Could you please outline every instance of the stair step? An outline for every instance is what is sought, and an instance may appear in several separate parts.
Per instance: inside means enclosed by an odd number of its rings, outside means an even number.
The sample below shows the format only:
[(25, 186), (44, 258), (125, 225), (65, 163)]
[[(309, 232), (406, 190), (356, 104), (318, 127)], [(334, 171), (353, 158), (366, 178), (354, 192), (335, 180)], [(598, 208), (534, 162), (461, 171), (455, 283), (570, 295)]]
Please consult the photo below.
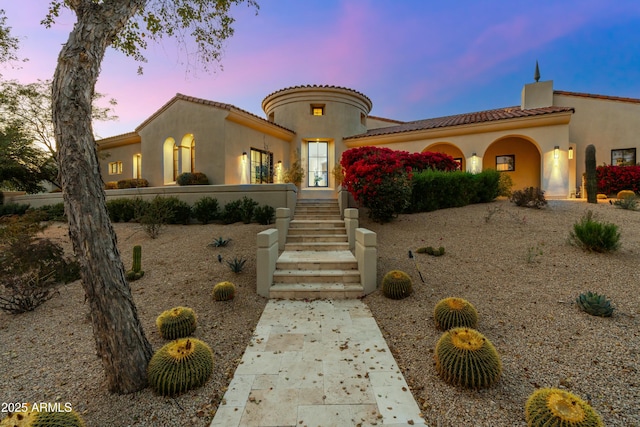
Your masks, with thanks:
[(346, 234), (341, 235), (327, 234), (323, 234), (321, 235), (289, 235), (287, 238), (287, 243), (295, 243), (318, 242), (348, 242)]
[(343, 220), (318, 220), (298, 219), (294, 219), (290, 221), (289, 226), (291, 228), (307, 228), (330, 227), (339, 227), (344, 228), (345, 224)]
[(288, 236), (307, 235), (342, 235), (342, 234), (346, 235), (346, 228), (342, 227), (334, 227), (312, 228), (301, 228), (295, 227), (290, 229), (289, 227)]
[(270, 298), (291, 299), (341, 299), (358, 298), (364, 296), (364, 288), (359, 284), (338, 284), (316, 283), (309, 283), (305, 284), (277, 284), (270, 287)]
[(348, 250), (349, 246), (348, 242), (308, 242), (306, 243), (285, 243), (285, 251), (331, 251)]
[(358, 270), (276, 270), (273, 279), (275, 284), (284, 283), (294, 284), (317, 283), (333, 283), (338, 284), (355, 283), (360, 284), (360, 274)]

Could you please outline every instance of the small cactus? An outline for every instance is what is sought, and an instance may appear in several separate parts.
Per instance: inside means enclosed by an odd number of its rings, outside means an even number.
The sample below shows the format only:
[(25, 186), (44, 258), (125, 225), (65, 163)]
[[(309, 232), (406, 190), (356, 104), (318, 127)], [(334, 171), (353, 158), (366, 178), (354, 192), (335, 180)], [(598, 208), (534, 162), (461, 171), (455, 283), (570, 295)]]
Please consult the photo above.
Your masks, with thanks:
[(396, 270), (392, 270), (383, 277), (382, 284), (382, 291), (385, 296), (392, 299), (402, 299), (409, 296), (412, 292), (412, 280), (409, 275), (402, 271)]
[(212, 293), (215, 301), (225, 301), (232, 300), (235, 295), (235, 285), (231, 282), (227, 281), (223, 281), (216, 284), (213, 289)]
[(417, 249), (416, 252), (419, 253), (425, 253), (434, 256), (441, 256), (445, 254), (445, 248), (441, 246), (440, 247), (436, 249), (430, 246), (426, 247), (422, 247)]
[(440, 300), (436, 305), (434, 311), (434, 318), (436, 327), (443, 330), (447, 330), (452, 328), (459, 327), (476, 328), (478, 320), (478, 314), (474, 306), (466, 300), (461, 298), (450, 297)]
[(156, 318), (156, 324), (161, 335), (164, 339), (171, 340), (187, 337), (193, 333), (197, 326), (197, 321), (195, 313), (191, 308), (179, 306), (163, 312)]
[(159, 394), (163, 396), (174, 396), (201, 386), (206, 383), (213, 371), (213, 352), (207, 344), (197, 339), (191, 338), (184, 338), (170, 342), (157, 351), (150, 360), (147, 371), (149, 385)]
[(580, 294), (576, 301), (579, 307), (585, 312), (594, 316), (607, 317), (611, 317), (615, 307), (611, 307), (611, 302), (606, 297), (606, 296), (590, 292)]
[(569, 392), (563, 390), (552, 388), (543, 388), (537, 390), (531, 394), (526, 403), (525, 408), (525, 416), (528, 427), (540, 427), (544, 426), (553, 427), (603, 427), (604, 425), (600, 415), (586, 402), (579, 397)]
[(137, 245), (133, 249), (133, 262), (132, 269), (127, 272), (126, 276), (129, 281), (139, 280), (144, 275), (144, 271), (141, 268), (141, 246)]
[(72, 410), (68, 412), (64, 411), (49, 412), (45, 411), (35, 410), (30, 405), (27, 410), (19, 412), (9, 413), (8, 416), (0, 421), (0, 426), (46, 427), (84, 427), (85, 423), (78, 413)]
[(437, 343), (435, 351), (436, 368), (441, 377), (448, 383), (476, 389), (490, 386), (498, 380), (502, 371), (502, 366), (500, 358), (492, 343), (479, 332), (470, 328), (454, 328), (444, 333)]

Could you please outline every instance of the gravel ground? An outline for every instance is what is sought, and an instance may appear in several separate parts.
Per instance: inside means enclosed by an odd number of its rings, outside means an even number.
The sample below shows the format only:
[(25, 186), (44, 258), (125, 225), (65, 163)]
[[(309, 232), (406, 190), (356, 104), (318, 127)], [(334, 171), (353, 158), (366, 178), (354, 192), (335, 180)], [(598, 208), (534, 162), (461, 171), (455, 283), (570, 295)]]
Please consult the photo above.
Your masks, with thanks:
[[(640, 213), (616, 209), (607, 203), (595, 205), (574, 201), (552, 201), (541, 211), (518, 208), (503, 200), (494, 203), (413, 215), (403, 215), (390, 224), (379, 225), (362, 218), (360, 225), (378, 232), (379, 280), (390, 269), (402, 269), (413, 277), (416, 293), (401, 301), (388, 300), (376, 292), (364, 298), (374, 314), (422, 410), (430, 426), (525, 426), (523, 409), (527, 396), (538, 387), (554, 386), (567, 389), (590, 401), (608, 426), (640, 426), (640, 288), (636, 266), (640, 263)], [(132, 284), (132, 293), (147, 335), (155, 350), (165, 343), (154, 327), (157, 314), (176, 305), (188, 305), (198, 313), (199, 326), (194, 335), (210, 344), (216, 356), (213, 378), (203, 387), (175, 398), (158, 397), (148, 389), (125, 397), (108, 394), (101, 365), (97, 357), (83, 292), (79, 281), (59, 288), (60, 294), (32, 312), (19, 315), (0, 314), (0, 402), (69, 402), (85, 419), (88, 426), (208, 426), (267, 301), (255, 294), (255, 234), (269, 227), (252, 224), (169, 226), (153, 241), (135, 224), (114, 224), (125, 265), (130, 266), (132, 246), (142, 244), (144, 277)], [(441, 332), (436, 330), (431, 316), (436, 301), (449, 296), (464, 297), (474, 304), (480, 315), (479, 330), (493, 342), (503, 361), (503, 376), (492, 388), (473, 392), (447, 385), (436, 374), (432, 353)], [(570, 228), (588, 208), (601, 220), (620, 225), (622, 249), (612, 254), (588, 254), (566, 243)], [(616, 307), (613, 318), (596, 318), (580, 311), (573, 301), (580, 293), (590, 290), (608, 295)], [(230, 302), (214, 302), (210, 294), (214, 283), (231, 279), (238, 287), (236, 298)], [(65, 225), (55, 224), (44, 233), (69, 248)], [(236, 256), (248, 258), (245, 271), (233, 274), (224, 262)], [(444, 246), (447, 254), (439, 258), (415, 252), (419, 246)], [(206, 247), (216, 237), (233, 238), (228, 247), (217, 249)], [(408, 258), (409, 249), (415, 253), (415, 261)]]

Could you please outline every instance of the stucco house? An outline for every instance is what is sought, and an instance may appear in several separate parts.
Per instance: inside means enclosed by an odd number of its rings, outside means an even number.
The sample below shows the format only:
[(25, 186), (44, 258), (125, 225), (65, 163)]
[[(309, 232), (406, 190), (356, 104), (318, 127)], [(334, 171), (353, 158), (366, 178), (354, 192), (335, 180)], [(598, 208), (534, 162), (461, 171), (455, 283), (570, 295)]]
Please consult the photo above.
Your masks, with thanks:
[(635, 164), (640, 132), (640, 99), (624, 98), (554, 90), (552, 81), (537, 81), (523, 86), (520, 105), (490, 110), (408, 122), (371, 116), (372, 102), (366, 95), (352, 89), (333, 86), (299, 86), (282, 89), (267, 95), (262, 102), (264, 119), (232, 105), (178, 94), (130, 133), (98, 140), (104, 182), (133, 178), (145, 178), (152, 187), (173, 186), (178, 175), (184, 172), (201, 172), (207, 175), (211, 184), (265, 184), (282, 182), (284, 172), (298, 158), (306, 174), (297, 197), (308, 198), (336, 198), (337, 185), (331, 172), (346, 149), (363, 146), (381, 146), (413, 152), (434, 151), (447, 153), (458, 161), (462, 170), (474, 172), (492, 168), (511, 175), (515, 189), (531, 186), (541, 187), (549, 198), (571, 198), (579, 194), (584, 170), (584, 149), (589, 144), (595, 144), (598, 164)]

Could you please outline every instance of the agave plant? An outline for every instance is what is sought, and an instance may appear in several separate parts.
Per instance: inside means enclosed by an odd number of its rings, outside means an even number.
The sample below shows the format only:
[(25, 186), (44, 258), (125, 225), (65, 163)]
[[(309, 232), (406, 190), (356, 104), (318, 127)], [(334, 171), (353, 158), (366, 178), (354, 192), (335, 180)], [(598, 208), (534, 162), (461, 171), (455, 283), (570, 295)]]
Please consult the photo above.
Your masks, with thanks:
[(576, 301), (579, 307), (584, 311), (591, 315), (603, 317), (610, 317), (614, 311), (614, 307), (611, 306), (611, 302), (603, 295), (590, 291), (586, 293), (580, 294)]

